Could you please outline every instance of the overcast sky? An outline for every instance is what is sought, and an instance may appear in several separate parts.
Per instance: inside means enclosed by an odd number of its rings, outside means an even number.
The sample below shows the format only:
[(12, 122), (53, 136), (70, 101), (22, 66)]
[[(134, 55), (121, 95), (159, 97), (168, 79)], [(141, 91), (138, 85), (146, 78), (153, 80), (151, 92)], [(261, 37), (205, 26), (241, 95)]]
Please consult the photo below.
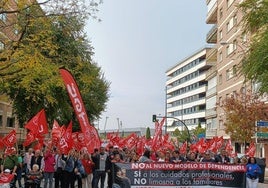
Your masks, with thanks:
[(86, 27), (87, 36), (91, 41), (95, 51), (94, 59), (102, 69), (107, 80), (111, 83), (110, 92), (111, 96), (107, 104), (107, 109), (103, 113), (99, 122), (99, 127), (102, 131), (105, 126), (105, 121), (107, 118), (106, 130), (118, 128), (118, 121), (123, 128), (150, 127), (154, 127), (152, 120), (152, 114), (165, 114), (165, 84), (166, 78), (165, 73), (168, 69), (206, 45), (206, 35), (211, 27), (205, 23), (207, 11), (206, 0), (104, 0), (99, 9), (98, 17), (102, 20), (101, 23), (90, 19)]

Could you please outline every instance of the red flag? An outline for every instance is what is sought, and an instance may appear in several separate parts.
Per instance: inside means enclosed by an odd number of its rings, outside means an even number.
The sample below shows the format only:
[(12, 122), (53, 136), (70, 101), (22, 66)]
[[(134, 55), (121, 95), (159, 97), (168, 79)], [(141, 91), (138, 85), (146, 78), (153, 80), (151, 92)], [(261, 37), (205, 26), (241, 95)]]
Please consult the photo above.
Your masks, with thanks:
[(0, 184), (2, 188), (2, 184), (3, 185), (4, 188), (4, 185), (3, 184), (8, 183), (9, 183), (13, 180), (14, 176), (14, 174), (6, 173), (1, 173), (0, 176)]
[(142, 155), (144, 153), (145, 147), (146, 137), (144, 136), (141, 137), (137, 139), (139, 139), (136, 145), (136, 152), (139, 154), (137, 155)]
[(60, 73), (62, 77), (67, 90), (70, 98), (78, 120), (82, 131), (84, 134), (85, 141), (86, 145), (87, 148), (90, 153), (93, 153), (94, 149), (100, 147), (101, 143), (98, 133), (95, 127), (90, 124), (83, 101), (76, 83), (72, 76), (68, 71), (64, 69), (60, 69)]
[(35, 134), (47, 134), (48, 132), (48, 125), (46, 119), (45, 110), (43, 109), (37, 113), (25, 126), (25, 128), (29, 129), (30, 130)]
[(179, 151), (181, 154), (186, 154), (187, 150), (187, 141), (185, 141), (180, 148)]
[(69, 150), (71, 149), (73, 144), (72, 135), (72, 122), (70, 122), (65, 132), (61, 138), (59, 142), (59, 148), (60, 152), (64, 154), (68, 154)]
[(255, 143), (253, 142), (251, 142), (249, 147), (247, 151), (246, 150), (246, 155), (250, 157), (254, 157), (255, 156), (256, 148)]
[(36, 140), (36, 138), (32, 131), (31, 131), (27, 133), (25, 141), (23, 142), (23, 146), (25, 146), (25, 147), (29, 145)]
[(11, 132), (2, 139), (3, 144), (7, 147), (12, 147), (16, 142), (17, 141), (16, 136), (16, 132), (17, 131), (13, 130)]
[(161, 143), (160, 139), (163, 137), (161, 137), (162, 135), (162, 128), (165, 121), (165, 118), (163, 118), (160, 123), (157, 120), (155, 123), (155, 132), (154, 136), (152, 140), (152, 148), (153, 150), (157, 150)]
[(233, 150), (232, 143), (231, 144), (231, 139), (228, 139), (227, 144), (226, 142), (225, 150), (228, 151), (226, 152), (230, 154)]
[(127, 137), (121, 140), (118, 144), (121, 148), (126, 147), (130, 149), (133, 149), (134, 146), (136, 146), (136, 143), (138, 139), (138, 135), (137, 137), (136, 133), (133, 133), (127, 136)]
[(62, 137), (63, 131), (62, 133), (62, 128), (61, 128), (56, 120), (54, 120), (52, 129), (51, 133), (52, 137), (52, 141), (55, 143), (57, 143), (60, 139)]
[(5, 155), (9, 155), (16, 154), (16, 150), (15, 147), (7, 147), (4, 152)]

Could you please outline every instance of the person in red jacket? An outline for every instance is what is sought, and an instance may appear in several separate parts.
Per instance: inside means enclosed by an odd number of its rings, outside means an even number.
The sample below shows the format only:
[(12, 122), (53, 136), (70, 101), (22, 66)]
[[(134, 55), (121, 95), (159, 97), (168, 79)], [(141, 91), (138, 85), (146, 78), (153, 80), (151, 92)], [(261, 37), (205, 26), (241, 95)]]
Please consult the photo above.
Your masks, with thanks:
[(87, 176), (86, 177), (82, 179), (84, 187), (87, 188), (92, 188), (92, 180), (93, 174), (92, 174), (93, 172), (94, 162), (93, 162), (89, 153), (84, 153), (82, 159), (81, 158), (82, 165), (83, 165)]
[(53, 186), (53, 180), (55, 169), (54, 167), (55, 163), (55, 158), (52, 152), (48, 149), (45, 153), (43, 160), (44, 159), (44, 188), (47, 188), (48, 183), (49, 184), (49, 188), (52, 188)]

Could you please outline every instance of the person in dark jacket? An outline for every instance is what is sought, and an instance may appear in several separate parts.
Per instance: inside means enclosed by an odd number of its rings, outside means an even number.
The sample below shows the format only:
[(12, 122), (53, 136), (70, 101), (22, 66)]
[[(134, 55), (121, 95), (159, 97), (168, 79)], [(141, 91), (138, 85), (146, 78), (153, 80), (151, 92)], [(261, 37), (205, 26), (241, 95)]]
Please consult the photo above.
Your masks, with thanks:
[(229, 158), (225, 149), (223, 149), (219, 152), (221, 153), (215, 156), (215, 162), (225, 164), (230, 164), (230, 158)]
[(105, 149), (104, 147), (100, 147), (100, 149), (99, 153), (97, 152), (92, 155), (92, 160), (95, 165), (93, 169), (93, 173), (92, 186), (93, 188), (97, 188), (98, 186), (99, 181), (101, 180), (101, 188), (104, 188), (104, 184), (106, 176), (106, 162), (108, 155), (105, 151)]
[(31, 170), (33, 170), (33, 165), (36, 164), (39, 166), (39, 169), (37, 169), (43, 171), (44, 167), (43, 155), (42, 157), (41, 152), (41, 150), (37, 149), (38, 150), (35, 150), (34, 154), (31, 158), (31, 163), (30, 167), (31, 165)]

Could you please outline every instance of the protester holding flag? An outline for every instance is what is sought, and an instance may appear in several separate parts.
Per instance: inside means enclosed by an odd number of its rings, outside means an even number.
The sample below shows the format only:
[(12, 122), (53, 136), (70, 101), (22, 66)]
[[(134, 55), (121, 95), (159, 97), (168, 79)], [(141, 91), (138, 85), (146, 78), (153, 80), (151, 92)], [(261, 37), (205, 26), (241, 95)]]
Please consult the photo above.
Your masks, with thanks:
[(5, 169), (9, 169), (13, 175), (14, 173), (15, 175), (18, 163), (18, 158), (16, 154), (16, 150), (15, 147), (10, 147), (12, 148), (6, 148), (5, 153), (5, 155), (2, 162), (1, 167), (1, 173), (3, 173)]
[(262, 173), (260, 166), (258, 165), (255, 157), (250, 157), (248, 160), (248, 164), (246, 165), (247, 171), (246, 176), (246, 180), (247, 188), (257, 188), (260, 174)]
[(43, 159), (44, 159), (44, 180), (45, 180), (44, 184), (44, 188), (47, 188), (47, 185), (49, 185), (49, 188), (52, 188), (53, 187), (53, 183), (54, 171), (55, 171), (54, 167), (55, 163), (55, 159), (53, 154), (50, 149), (46, 149), (48, 150), (46, 151)]

